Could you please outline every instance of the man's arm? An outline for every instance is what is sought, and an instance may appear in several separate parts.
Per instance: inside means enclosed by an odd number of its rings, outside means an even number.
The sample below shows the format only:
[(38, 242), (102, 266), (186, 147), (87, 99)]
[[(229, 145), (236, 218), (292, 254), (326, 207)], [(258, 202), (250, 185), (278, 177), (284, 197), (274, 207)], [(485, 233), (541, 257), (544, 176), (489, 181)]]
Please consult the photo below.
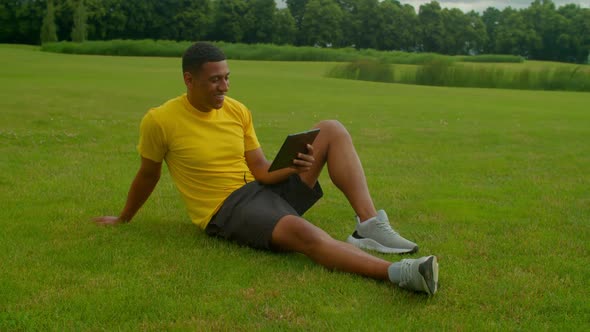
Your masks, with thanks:
[(313, 150), (312, 146), (308, 145), (308, 154), (299, 154), (298, 159), (294, 159), (294, 166), (274, 171), (269, 173), (268, 170), (271, 164), (265, 157), (261, 148), (245, 152), (245, 156), (247, 164), (251, 172), (257, 181), (266, 184), (274, 184), (286, 180), (290, 175), (303, 173), (308, 171), (314, 163)]
[(104, 216), (92, 219), (99, 224), (115, 224), (127, 222), (130, 222), (131, 220), (150, 195), (158, 182), (160, 177), (162, 162), (158, 163), (142, 157), (141, 161), (141, 165), (130, 188), (125, 206), (119, 216)]

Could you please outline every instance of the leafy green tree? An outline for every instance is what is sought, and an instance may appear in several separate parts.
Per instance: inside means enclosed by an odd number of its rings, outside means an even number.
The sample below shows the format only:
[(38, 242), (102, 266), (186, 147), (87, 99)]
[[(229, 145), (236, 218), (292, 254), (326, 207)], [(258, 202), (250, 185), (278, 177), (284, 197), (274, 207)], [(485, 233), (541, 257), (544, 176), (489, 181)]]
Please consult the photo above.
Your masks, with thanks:
[(211, 18), (212, 8), (209, 0), (194, 1), (190, 0), (182, 0), (173, 20), (177, 27), (177, 34), (175, 37), (176, 40), (181, 40), (196, 41), (204, 39), (207, 36), (209, 28), (211, 24)]
[(442, 11), (440, 5), (436, 0), (420, 6), (418, 16), (421, 30), (420, 37), (421, 50), (428, 52), (439, 52), (444, 49), (445, 37), (445, 32)]
[(560, 47), (567, 45), (559, 45), (559, 36), (567, 29), (567, 20), (557, 13), (554, 3), (550, 0), (535, 0), (530, 6), (521, 12), (526, 23), (535, 31), (539, 38), (540, 42), (534, 44), (530, 50), (532, 58), (542, 60), (559, 60), (560, 56)]
[(562, 60), (580, 63), (586, 63), (590, 49), (590, 8), (581, 8), (579, 5), (571, 4), (559, 8), (558, 13), (567, 21), (565, 31), (562, 33), (559, 38), (560, 47), (563, 52)]
[(107, 40), (124, 38), (127, 21), (127, 17), (125, 12), (122, 7), (122, 0), (86, 0), (88, 12), (88, 38), (92, 40)]
[(502, 13), (499, 9), (492, 7), (488, 7), (483, 13), (482, 20), (485, 25), (487, 35), (488, 39), (483, 51), (485, 53), (491, 53), (495, 52), (496, 38), (496, 32), (497, 28), (501, 22), (502, 18)]
[(15, 26), (14, 22), (16, 21), (14, 16), (15, 12), (15, 1), (2, 1), (0, 4), (0, 43), (10, 43), (12, 38), (16, 35)]
[(305, 7), (305, 13), (302, 24), (301, 31), (304, 37), (304, 44), (325, 47), (329, 47), (333, 45), (338, 45), (342, 39), (341, 24), (343, 15), (340, 7), (332, 0), (310, 0)]
[(444, 8), (442, 12), (444, 28), (444, 42), (441, 46), (440, 52), (446, 54), (452, 55), (461, 54), (480, 53), (487, 39), (487, 35), (485, 26), (476, 12), (472, 11), (466, 14), (456, 8), (450, 9)]
[(474, 11), (470, 11), (467, 15), (468, 21), (468, 25), (466, 38), (465, 51), (464, 53), (477, 54), (485, 53), (485, 48), (488, 43), (488, 36), (487, 32), (486, 27), (481, 17), (478, 13)]
[(221, 1), (216, 1), (216, 5), (214, 7), (214, 19), (213, 28), (210, 33), (211, 40), (221, 40), (229, 42), (242, 42), (245, 34), (245, 26), (244, 17), (247, 10), (247, 6), (245, 0), (225, 0)]
[(467, 18), (463, 12), (456, 8), (449, 9), (445, 8), (441, 10), (444, 33), (442, 37), (443, 41), (438, 47), (438, 52), (452, 55), (461, 54), (465, 54), (464, 47), (466, 43), (466, 39), (468, 24), (469, 24)]
[(244, 41), (248, 43), (268, 43), (272, 42), (274, 33), (275, 21), (276, 4), (274, 0), (249, 0), (247, 4), (245, 19), (246, 24), (245, 27)]
[(12, 0), (2, 1), (6, 9), (10, 11), (6, 14), (2, 13), (0, 17), (5, 16), (8, 21), (4, 21), (2, 25), (7, 24), (7, 32), (11, 32), (11, 36), (6, 36), (6, 42), (28, 44), (39, 44), (43, 19), (46, 13), (47, 5), (46, 1), (34, 1)]
[(274, 25), (275, 32), (273, 36), (272, 42), (279, 45), (286, 44), (291, 44), (295, 43), (297, 30), (295, 21), (289, 9), (283, 8), (276, 11)]
[(519, 12), (507, 6), (502, 12), (503, 19), (502, 20), (496, 31), (496, 47), (494, 53), (519, 55), (528, 58), (531, 56), (531, 50), (538, 48), (541, 41), (533, 27), (525, 21), (523, 15)]
[(129, 0), (121, 2), (121, 10), (125, 18), (125, 26), (121, 33), (121, 38), (132, 39), (158, 38), (150, 34), (154, 29), (154, 27), (159, 25), (159, 23), (155, 21), (153, 16), (157, 13), (154, 7), (154, 0)]
[(40, 36), (41, 43), (53, 42), (57, 42), (57, 28), (55, 22), (55, 8), (52, 0), (47, 0), (47, 8), (46, 13), (43, 19)]
[(73, 17), (73, 22), (74, 24), (72, 29), (71, 34), (72, 41), (77, 42), (84, 42), (87, 38), (87, 17), (86, 8), (83, 0), (79, 0), (76, 6)]
[(343, 21), (343, 31), (345, 31), (345, 38), (358, 49), (374, 48), (378, 47), (377, 41), (382, 19), (383, 18), (379, 10), (379, 0), (350, 0), (346, 1), (340, 0), (345, 19)]
[(410, 5), (401, 5), (399, 1), (393, 0), (385, 0), (380, 3), (379, 10), (381, 16), (380, 25), (377, 35), (377, 39), (378, 49), (385, 50), (396, 50), (413, 51), (416, 46), (416, 37), (418, 34), (418, 18), (414, 8)]
[(287, 7), (289, 10), (291, 14), (294, 19), (296, 26), (298, 30), (301, 29), (301, 26), (303, 19), (305, 11), (305, 8), (309, 0), (287, 0), (286, 3), (287, 3)]

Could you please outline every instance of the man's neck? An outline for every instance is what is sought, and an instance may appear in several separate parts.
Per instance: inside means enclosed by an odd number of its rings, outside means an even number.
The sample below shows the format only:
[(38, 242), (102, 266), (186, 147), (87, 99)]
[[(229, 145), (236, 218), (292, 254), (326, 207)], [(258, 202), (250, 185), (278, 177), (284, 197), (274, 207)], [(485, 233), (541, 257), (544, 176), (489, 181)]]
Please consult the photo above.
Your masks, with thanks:
[(205, 107), (199, 104), (196, 100), (192, 100), (191, 96), (187, 92), (187, 99), (189, 102), (196, 110), (200, 112), (207, 113), (211, 112), (214, 109), (208, 109)]

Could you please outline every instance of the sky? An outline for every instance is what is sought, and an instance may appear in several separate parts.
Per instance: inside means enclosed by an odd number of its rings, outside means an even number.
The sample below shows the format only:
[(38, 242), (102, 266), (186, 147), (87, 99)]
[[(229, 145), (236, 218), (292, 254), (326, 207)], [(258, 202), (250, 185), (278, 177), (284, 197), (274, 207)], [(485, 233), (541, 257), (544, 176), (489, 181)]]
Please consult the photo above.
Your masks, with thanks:
[[(486, 8), (491, 7), (502, 9), (509, 6), (516, 9), (525, 8), (529, 7), (533, 0), (514, 0), (510, 1), (500, 0), (476, 0), (472, 1), (452, 0), (438, 0), (442, 8), (458, 8), (465, 12), (472, 10), (479, 12), (483, 12)], [(559, 7), (568, 4), (576, 4), (582, 7), (590, 7), (590, 0), (552, 0), (558, 8)], [(431, 2), (431, 0), (400, 0), (401, 3), (412, 5), (417, 11), (420, 5)]]
[[(529, 7), (533, 0), (514, 0), (510, 1), (500, 0), (475, 0), (471, 1), (453, 0), (438, 0), (442, 8), (458, 8), (465, 12), (473, 10), (478, 12), (482, 12), (489, 7), (495, 7), (501, 10), (506, 7), (511, 6), (512, 8), (519, 9)], [(557, 8), (566, 4), (576, 4), (586, 8), (590, 7), (590, 0), (553, 0)], [(431, 2), (431, 0), (398, 0), (403, 4), (410, 4), (418, 11), (420, 5)], [(280, 8), (281, 7), (285, 7), (285, 0), (276, 0)]]

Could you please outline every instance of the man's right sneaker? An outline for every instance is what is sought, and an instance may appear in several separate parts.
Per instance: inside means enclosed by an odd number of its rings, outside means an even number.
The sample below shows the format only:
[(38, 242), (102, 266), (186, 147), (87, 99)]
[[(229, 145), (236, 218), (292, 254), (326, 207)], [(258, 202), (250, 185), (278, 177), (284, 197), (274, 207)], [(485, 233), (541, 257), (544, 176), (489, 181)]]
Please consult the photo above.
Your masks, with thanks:
[(374, 250), (383, 253), (416, 253), (418, 250), (418, 245), (404, 238), (392, 229), (385, 211), (379, 209), (377, 216), (361, 223), (357, 216), (357, 223), (355, 232), (347, 238), (348, 242), (362, 249)]
[(437, 292), (438, 284), (438, 265), (436, 256), (427, 256), (416, 259), (404, 259), (397, 263), (393, 263), (398, 267), (400, 272), (399, 277), (400, 277), (399, 286), (402, 288), (414, 291), (423, 292), (432, 295)]

